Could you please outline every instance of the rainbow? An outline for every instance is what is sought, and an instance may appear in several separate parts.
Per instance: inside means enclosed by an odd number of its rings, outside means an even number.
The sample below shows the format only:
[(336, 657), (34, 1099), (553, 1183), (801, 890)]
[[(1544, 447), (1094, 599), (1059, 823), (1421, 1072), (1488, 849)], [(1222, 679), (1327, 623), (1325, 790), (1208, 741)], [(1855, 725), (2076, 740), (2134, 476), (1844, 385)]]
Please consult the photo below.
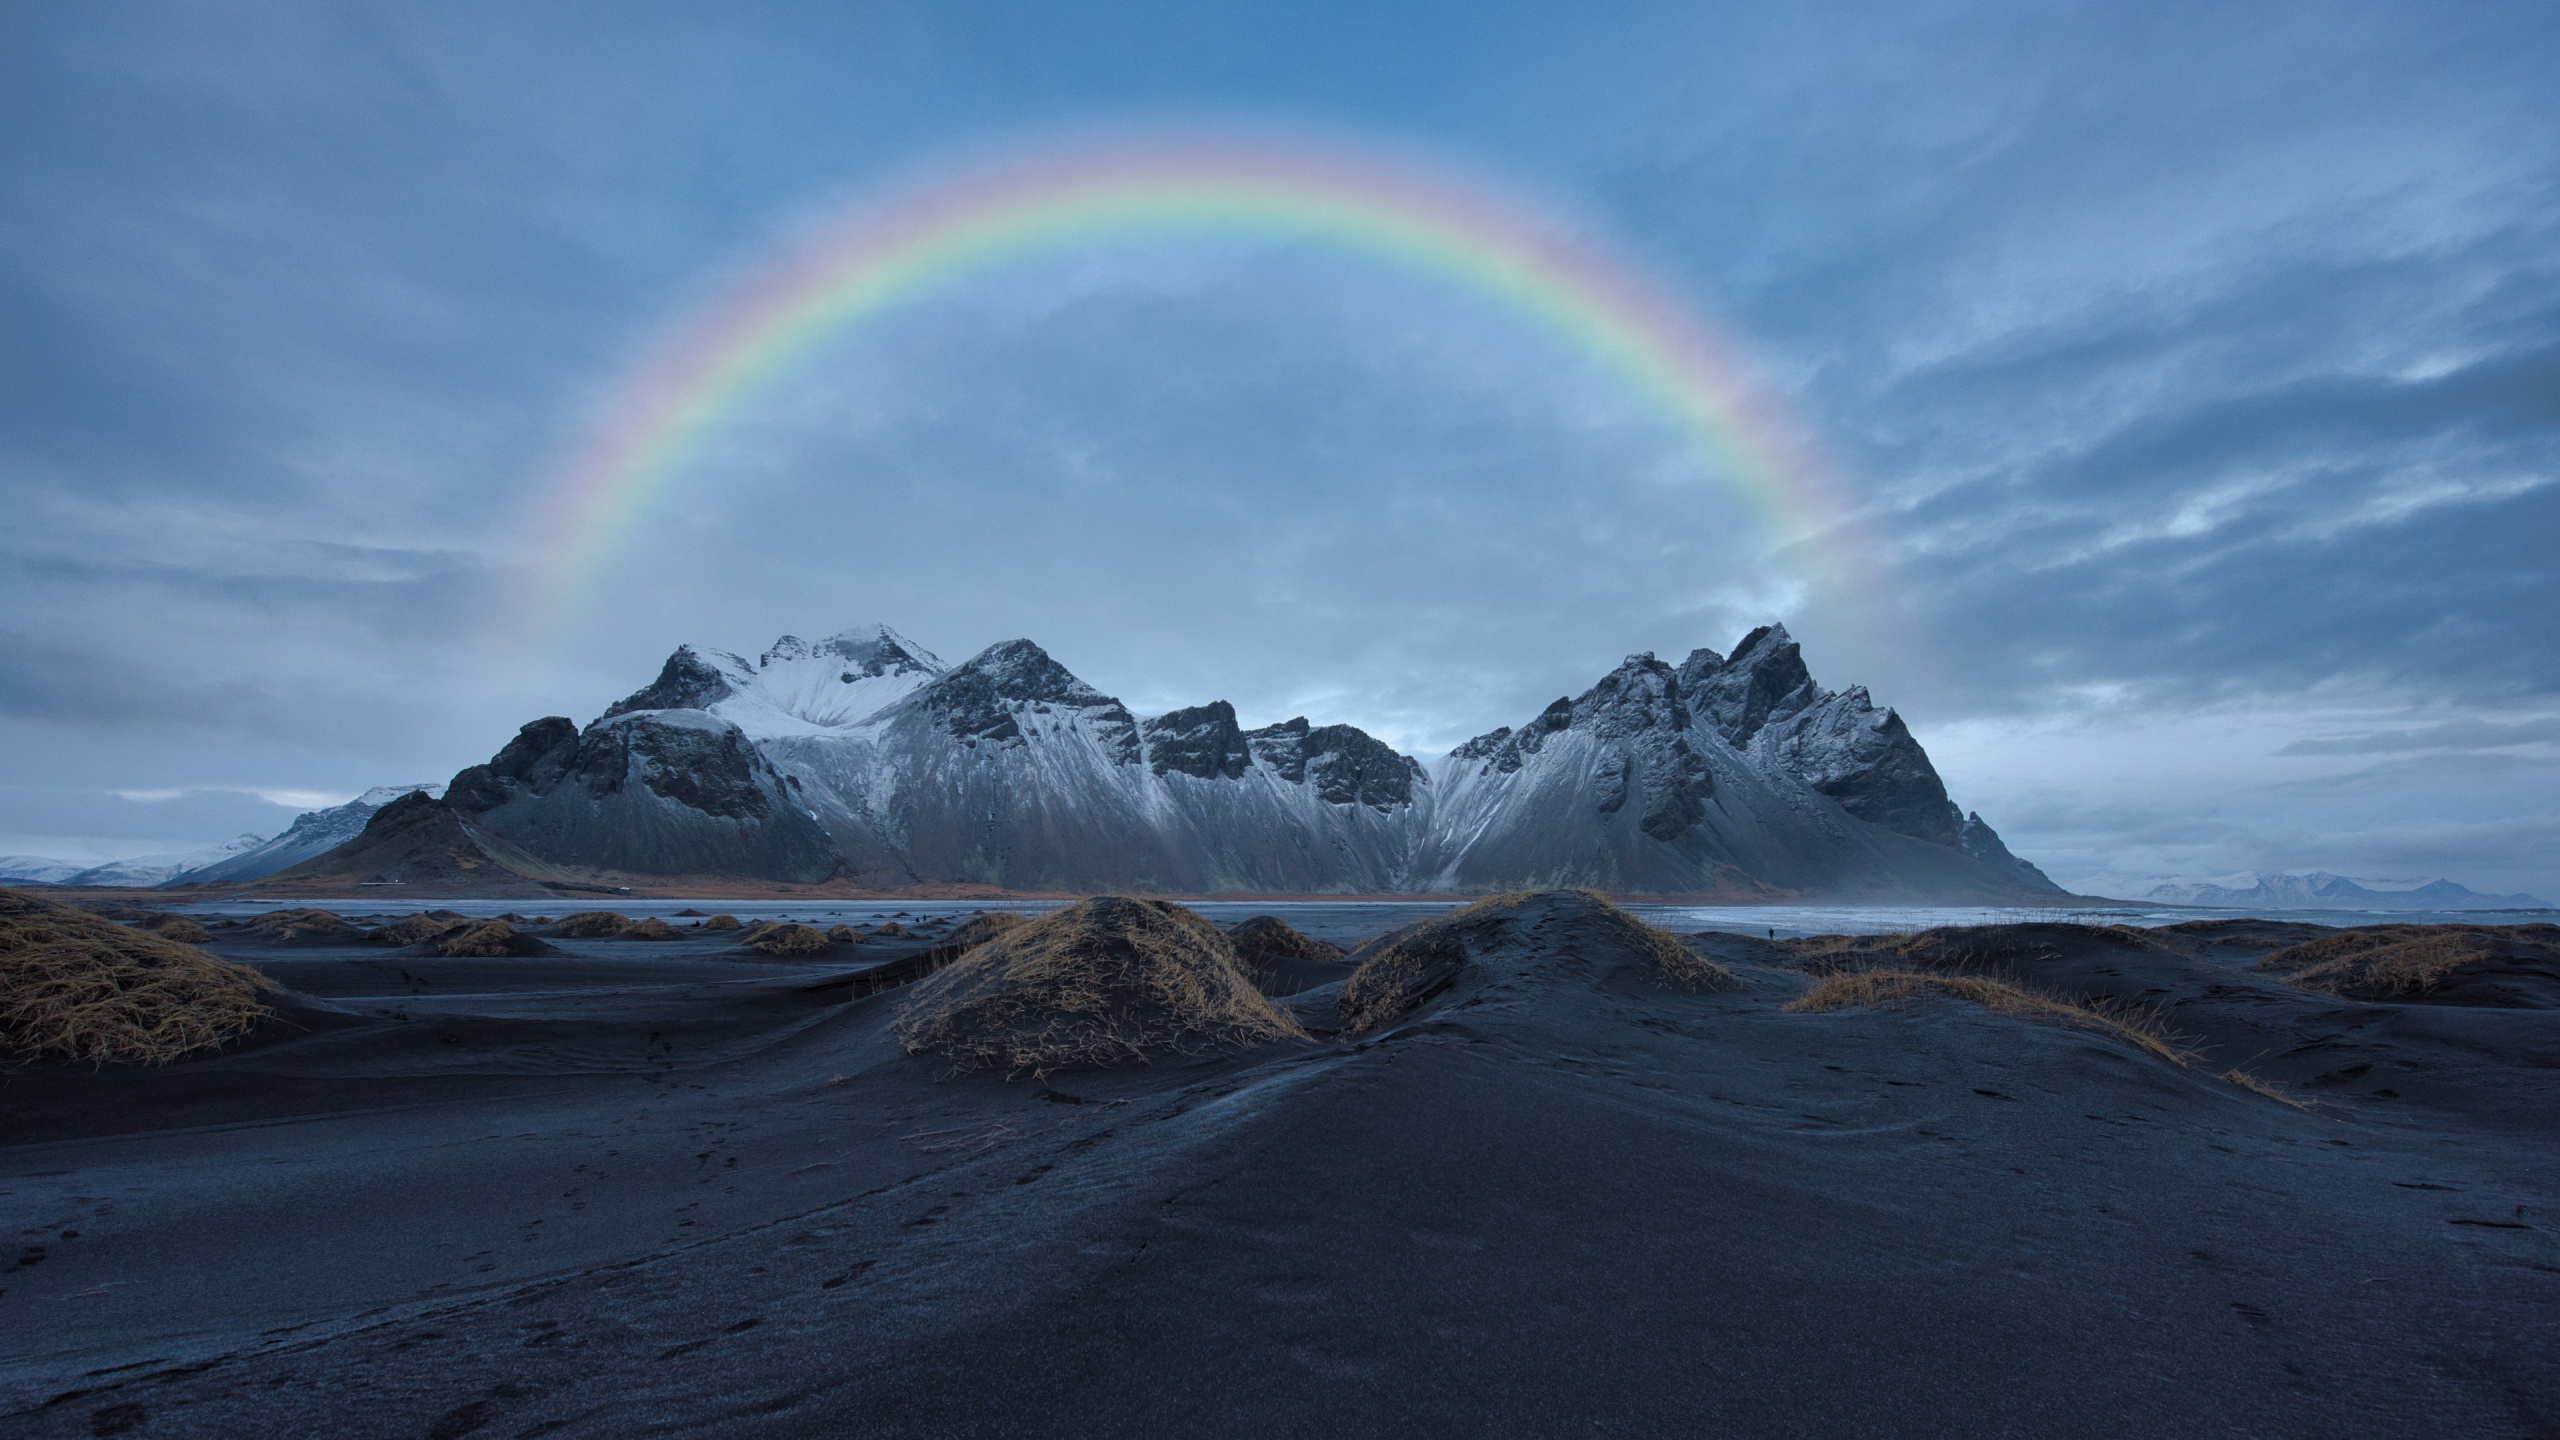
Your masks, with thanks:
[(629, 380), (539, 499), (528, 530), (540, 550), (530, 571), (536, 593), (506, 607), (513, 623), (550, 636), (565, 632), (654, 497), (685, 478), (690, 458), (754, 397), (827, 341), (895, 307), (1014, 257), (1131, 235), (1219, 233), (1316, 239), (1451, 281), (1568, 342), (1649, 402), (1797, 555), (1816, 590), (1861, 612), (1855, 579), (1874, 570), (1854, 546), (1855, 529), (1815, 453), (1730, 348), (1635, 270), (1489, 189), (1383, 154), (1301, 142), (1140, 139), (1020, 150), (852, 208), (703, 312)]

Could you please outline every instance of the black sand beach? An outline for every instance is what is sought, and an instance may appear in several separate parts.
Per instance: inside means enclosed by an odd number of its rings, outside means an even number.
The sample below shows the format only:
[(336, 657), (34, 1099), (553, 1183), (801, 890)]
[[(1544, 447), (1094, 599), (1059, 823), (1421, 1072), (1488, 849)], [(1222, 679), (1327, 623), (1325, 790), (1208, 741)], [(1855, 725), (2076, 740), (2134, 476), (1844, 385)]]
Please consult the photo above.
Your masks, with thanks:
[[(2180, 1065), (2103, 1030), (2042, 1024), (1950, 998), (1815, 1014), (1784, 1009), (1810, 986), (1806, 949), (1728, 934), (1691, 942), (1738, 977), (1728, 990), (1669, 984), (1569, 893), (1518, 902), (1472, 933), (1453, 983), (1373, 1034), (1338, 1031), (1338, 978), (1283, 1000), (1316, 1038), (1106, 1071), (952, 1077), (890, 1036), (905, 990), (870, 991), (857, 972), (924, 954), (933, 941), (875, 942), (790, 961), (741, 954), (735, 932), (664, 941), (549, 938), (556, 955), (449, 960), (362, 947), (213, 942), (296, 992), (256, 1045), (156, 1069), (25, 1068), (0, 1083), (0, 1192), (13, 1230), (0, 1287), (0, 1433), (40, 1436), (1020, 1436), (1024, 1435), (2533, 1436), (2560, 1432), (2560, 1027), (2532, 972), (2497, 994), (2376, 1003), (2307, 992), (2251, 967), (2283, 934), (2020, 925), (1977, 933), (1978, 969), (2060, 994), (2151, 1005), (2197, 1062)], [(2237, 1066), (2302, 1107), (2218, 1078)]]

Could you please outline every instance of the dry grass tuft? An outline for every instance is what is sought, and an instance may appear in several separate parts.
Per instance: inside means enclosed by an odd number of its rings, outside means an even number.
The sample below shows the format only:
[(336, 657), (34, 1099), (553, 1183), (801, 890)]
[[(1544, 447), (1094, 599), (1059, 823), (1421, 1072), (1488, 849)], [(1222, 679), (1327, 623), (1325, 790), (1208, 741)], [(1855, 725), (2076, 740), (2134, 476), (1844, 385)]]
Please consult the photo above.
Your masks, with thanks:
[(1405, 1015), (1452, 983), (1468, 961), (1468, 952), (1455, 921), (1460, 913), (1416, 928), (1375, 951), (1347, 978), (1336, 1009), (1347, 1029), (1357, 1034), (1377, 1029)]
[(246, 1034), (274, 1012), (257, 997), (272, 984), (250, 967), (223, 962), (197, 948), (16, 892), (0, 889), (0, 1059), (12, 1065), (54, 1060), (157, 1065), (221, 1046)]
[(894, 1027), (909, 1054), (942, 1054), (956, 1073), (984, 1069), (1039, 1076), (1069, 1066), (1104, 1066), (1305, 1036), (1300, 1026), (1269, 1003), (1244, 976), (1228, 938), (1199, 915), (1166, 901), (1099, 896), (1010, 929), (916, 984)]
[(685, 938), (685, 931), (658, 917), (647, 917), (632, 924), (621, 933), (621, 938), (654, 941), (679, 940)]
[(2278, 973), (2288, 984), (2349, 999), (2386, 1000), (2434, 991), (2455, 971), (2472, 964), (2506, 958), (2511, 945), (2501, 943), (2502, 936), (2469, 927), (2383, 926), (2337, 933), (2272, 952), (2258, 962), (2257, 969)]
[(809, 926), (797, 924), (780, 924), (761, 928), (760, 932), (747, 942), (747, 948), (761, 954), (776, 956), (802, 956), (823, 953), (830, 948), (828, 936)]
[(1339, 961), (1345, 956), (1340, 947), (1304, 934), (1277, 917), (1265, 915), (1251, 917), (1235, 925), (1227, 934), (1237, 949), (1288, 960), (1328, 962)]
[(369, 938), (368, 932), (332, 912), (313, 908), (295, 908), (270, 912), (250, 918), (242, 926), (248, 934), (269, 945), (313, 945), (360, 944)]
[(953, 930), (943, 941), (945, 946), (964, 951), (988, 942), (999, 936), (1029, 923), (1029, 918), (1016, 912), (989, 912), (973, 916)]
[(1611, 940), (1650, 960), (1664, 980), (1687, 988), (1717, 990), (1737, 987), (1741, 982), (1729, 969), (1694, 953), (1674, 935), (1648, 923), (1593, 890), (1581, 892), (1594, 902), (1598, 912), (1594, 918), (1606, 939)]
[(1884, 969), (1842, 971), (1818, 980), (1803, 994), (1783, 1007), (1790, 1013), (1822, 1013), (1855, 1008), (1897, 1006), (1935, 995), (1981, 1004), (1994, 1013), (2109, 1034), (2172, 1063), (2185, 1067), (2195, 1057), (2175, 1043), (2147, 1011), (2076, 1005), (1985, 977)]
[(861, 944), (862, 937), (859, 931), (849, 924), (839, 923), (826, 930), (826, 938), (832, 942), (842, 944)]
[(470, 924), (468, 918), (452, 911), (430, 911), (411, 915), (391, 924), (380, 927), (370, 932), (368, 938), (376, 943), (399, 946), (408, 946), (428, 941)]
[(2243, 1070), (2235, 1068), (2222, 1073), (2218, 1078), (2241, 1089), (2299, 1110), (2307, 1111), (2312, 1107)]
[[(1541, 892), (1520, 891), (1485, 898), (1401, 935), (1369, 955), (1347, 981), (1337, 1011), (1352, 1032), (1371, 1031), (1407, 1013), (1451, 984), (1467, 962), (1466, 939), (1509, 921), (1516, 906), (1539, 898)], [(1596, 932), (1575, 937), (1577, 945), (1594, 941), (1628, 950), (1650, 962), (1659, 979), (1688, 989), (1723, 989), (1740, 984), (1731, 971), (1689, 950), (1674, 936), (1648, 924), (1594, 890), (1575, 891), (1590, 903), (1588, 922)]]
[(497, 958), (523, 953), (527, 948), (524, 937), (510, 924), (502, 920), (492, 920), (476, 925), (456, 926), (441, 937), (428, 943), (429, 954), (447, 958)]
[(723, 913), (711, 916), (702, 922), (702, 928), (706, 931), (733, 931), (743, 929), (742, 923), (733, 915)]
[(909, 932), (894, 920), (884, 923), (871, 933), (874, 938), (902, 939), (909, 937)]
[(175, 943), (200, 945), (210, 940), (210, 933), (200, 924), (186, 917), (173, 914), (164, 914), (140, 923), (135, 927)]
[(554, 924), (554, 934), (564, 938), (596, 938), (618, 936), (629, 930), (633, 922), (619, 913), (606, 911), (583, 911), (564, 916)]

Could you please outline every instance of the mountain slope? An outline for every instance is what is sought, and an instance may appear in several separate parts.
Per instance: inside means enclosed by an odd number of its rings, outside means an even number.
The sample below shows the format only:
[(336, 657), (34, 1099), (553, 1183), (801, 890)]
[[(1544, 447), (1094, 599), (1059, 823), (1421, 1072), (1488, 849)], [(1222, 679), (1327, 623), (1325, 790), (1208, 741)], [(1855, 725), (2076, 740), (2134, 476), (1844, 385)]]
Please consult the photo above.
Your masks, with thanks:
[(240, 852), (178, 873), (161, 882), (170, 885), (237, 882), (259, 878), (315, 858), (359, 835), (374, 813), (394, 799), (417, 791), (439, 796), (445, 787), (440, 783), (427, 782), (409, 785), (376, 787), (343, 805), (300, 814), (286, 831)]
[(1752, 631), (1730, 659), (1699, 649), (1676, 668), (1645, 654), (1527, 722), (1463, 744), (1432, 771), (1357, 728), (1293, 719), (1248, 730), (1224, 700), (1141, 718), (1027, 640), (1005, 641), (952, 668), (887, 627), (868, 626), (812, 644), (787, 635), (756, 659), (683, 645), (654, 679), (583, 730), (558, 716), (531, 724), (490, 763), (456, 775), (448, 798), (479, 827), (555, 864), (636, 875), (742, 876), (887, 888), (944, 882), (1072, 891), (1351, 893), (1583, 884), (1636, 893), (2016, 900), (2061, 893), (1955, 807), (1917, 739), (1859, 686), (1835, 693), (1817, 684), (1782, 626)]
[(2548, 903), (2528, 894), (2488, 895), (2442, 879), (2409, 889), (2376, 890), (2329, 871), (2304, 874), (2255, 874), (2225, 878), (2236, 883), (2173, 881), (2154, 886), (2142, 898), (2163, 903), (2221, 908), (2364, 909), (2398, 910), (2545, 909)]
[(448, 802), (415, 790), (376, 810), (358, 835), (323, 855), (265, 877), (260, 893), (348, 894), (361, 887), (392, 897), (447, 896), (550, 898), (555, 883), (577, 888), (575, 876), (475, 825)]

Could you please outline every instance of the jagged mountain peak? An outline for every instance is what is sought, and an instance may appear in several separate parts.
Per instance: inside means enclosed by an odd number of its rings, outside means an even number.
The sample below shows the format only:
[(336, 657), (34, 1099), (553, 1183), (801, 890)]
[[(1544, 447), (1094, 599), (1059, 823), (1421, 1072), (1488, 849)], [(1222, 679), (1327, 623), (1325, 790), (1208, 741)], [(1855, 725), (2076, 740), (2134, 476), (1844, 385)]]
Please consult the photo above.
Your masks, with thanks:
[(1681, 675), (1691, 705), (1733, 746), (1744, 749), (1766, 724), (1799, 713), (1829, 696), (1813, 679), (1802, 658), (1801, 648), (1780, 623), (1754, 628), (1737, 646), (1730, 658), (1712, 666), (1697, 664), (1702, 656), (1712, 656), (1712, 651), (1693, 652)]
[(855, 626), (816, 642), (805, 641), (795, 635), (782, 635), (757, 659), (758, 670), (799, 662), (840, 662), (845, 673), (839, 683), (850, 683), (855, 678), (902, 674), (940, 675), (949, 669), (933, 654), (882, 623)]

